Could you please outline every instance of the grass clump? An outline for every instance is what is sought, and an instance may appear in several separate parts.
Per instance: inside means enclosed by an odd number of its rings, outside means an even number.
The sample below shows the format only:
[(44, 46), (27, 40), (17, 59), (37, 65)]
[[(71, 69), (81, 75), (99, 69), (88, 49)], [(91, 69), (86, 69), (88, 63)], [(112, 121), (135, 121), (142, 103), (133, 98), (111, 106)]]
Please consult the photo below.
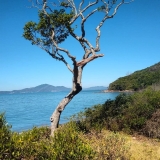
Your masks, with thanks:
[(88, 136), (90, 137), (90, 141), (91, 145), (94, 149), (96, 151), (96, 155), (94, 159), (97, 160), (119, 160), (117, 159), (121, 160), (121, 159), (125, 160), (129, 160), (131, 156), (130, 152), (130, 143), (128, 142), (128, 138), (127, 138), (121, 134), (118, 133), (110, 132), (103, 130), (102, 132), (97, 134), (97, 131), (96, 133), (92, 132), (93, 135), (92, 136)]
[(76, 123), (72, 121), (58, 129), (54, 136), (53, 143), (54, 153), (55, 151), (54, 158), (56, 160), (69, 160), (73, 159), (78, 160), (86, 160), (93, 159), (93, 158), (95, 154), (93, 150), (87, 141), (85, 140), (82, 132), (79, 132), (79, 130), (76, 125)]

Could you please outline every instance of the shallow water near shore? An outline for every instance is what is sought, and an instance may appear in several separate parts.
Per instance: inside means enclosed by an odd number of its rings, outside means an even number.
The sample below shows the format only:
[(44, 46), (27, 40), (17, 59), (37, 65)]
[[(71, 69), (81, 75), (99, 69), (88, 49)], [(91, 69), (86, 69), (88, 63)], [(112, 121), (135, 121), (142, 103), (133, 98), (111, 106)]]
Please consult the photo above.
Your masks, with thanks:
[[(66, 92), (60, 92), (40, 93), (18, 94), (8, 94), (0, 95), (0, 112), (5, 112), (6, 119), (10, 126), (11, 124), (12, 126), (12, 130), (20, 132), (24, 130), (30, 129), (34, 126), (50, 125), (50, 117), (52, 113), (62, 98), (63, 98), (69, 93), (65, 91)], [(95, 90), (97, 91), (83, 91), (78, 94), (74, 98), (66, 107), (61, 116), (60, 124), (67, 122), (70, 116), (84, 110), (86, 108), (93, 106), (93, 105), (102, 104), (108, 99), (113, 99), (118, 95), (121, 93), (103, 93), (99, 91)]]

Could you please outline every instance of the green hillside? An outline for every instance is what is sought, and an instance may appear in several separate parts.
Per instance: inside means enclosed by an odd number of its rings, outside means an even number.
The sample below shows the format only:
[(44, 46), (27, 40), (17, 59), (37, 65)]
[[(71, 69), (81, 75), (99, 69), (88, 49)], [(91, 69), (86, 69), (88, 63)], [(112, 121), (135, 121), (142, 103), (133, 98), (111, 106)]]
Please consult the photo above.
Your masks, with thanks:
[(127, 76), (123, 77), (120, 78), (113, 82), (109, 85), (109, 90), (121, 90), (119, 91), (128, 90), (132, 90), (136, 91), (142, 89), (143, 89), (154, 84), (156, 85), (156, 84), (160, 83), (160, 62), (154, 65), (149, 67), (142, 70), (137, 71)]

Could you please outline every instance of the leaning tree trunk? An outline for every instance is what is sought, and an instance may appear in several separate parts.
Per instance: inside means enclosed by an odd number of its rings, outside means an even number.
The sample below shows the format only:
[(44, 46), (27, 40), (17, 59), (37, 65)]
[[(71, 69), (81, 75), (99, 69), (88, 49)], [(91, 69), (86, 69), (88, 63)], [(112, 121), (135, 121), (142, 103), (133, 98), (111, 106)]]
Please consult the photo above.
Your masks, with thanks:
[(65, 108), (68, 103), (72, 100), (75, 95), (79, 93), (82, 89), (81, 82), (82, 69), (80, 66), (79, 70), (77, 66), (74, 66), (73, 79), (73, 84), (71, 92), (63, 99), (61, 101), (56, 108), (52, 115), (50, 119), (51, 123), (51, 135), (53, 138), (55, 130), (57, 129), (59, 124), (60, 118), (62, 112)]

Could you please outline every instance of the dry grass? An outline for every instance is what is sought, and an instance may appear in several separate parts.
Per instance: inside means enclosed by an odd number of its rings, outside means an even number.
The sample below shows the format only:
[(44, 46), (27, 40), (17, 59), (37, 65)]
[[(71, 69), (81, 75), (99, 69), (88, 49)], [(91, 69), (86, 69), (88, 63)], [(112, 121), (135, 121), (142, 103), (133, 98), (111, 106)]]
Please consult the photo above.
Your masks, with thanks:
[(136, 136), (134, 137), (130, 137), (131, 148), (130, 151), (132, 153), (131, 160), (160, 160), (160, 140), (152, 139), (147, 138), (143, 136)]
[(160, 160), (160, 140), (145, 138), (147, 137), (136, 135), (132, 136), (124, 134), (125, 133), (116, 133), (104, 130), (100, 133), (93, 132), (87, 135), (86, 134), (85, 140), (86, 138), (88, 142), (97, 153), (96, 158), (94, 159), (101, 160), (107, 159), (112, 160)]

